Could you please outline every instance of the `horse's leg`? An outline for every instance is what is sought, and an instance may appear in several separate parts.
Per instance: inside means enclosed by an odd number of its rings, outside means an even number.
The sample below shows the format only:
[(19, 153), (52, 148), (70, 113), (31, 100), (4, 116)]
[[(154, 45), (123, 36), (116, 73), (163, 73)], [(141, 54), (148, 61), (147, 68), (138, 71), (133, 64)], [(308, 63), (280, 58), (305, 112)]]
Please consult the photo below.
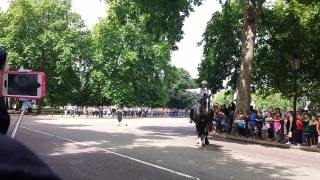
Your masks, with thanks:
[(202, 124), (201, 126), (200, 132), (201, 142), (202, 146), (205, 146), (205, 126), (204, 128)]
[(203, 138), (202, 131), (201, 132), (201, 127), (200, 125), (198, 129), (197, 127), (198, 135), (198, 148), (202, 149), (204, 147), (202, 142)]
[(199, 133), (199, 127), (197, 123), (196, 126), (196, 133), (198, 137), (197, 141), (197, 145), (202, 144), (200, 143), (199, 142), (199, 136), (200, 138)]
[(192, 108), (190, 111), (189, 117), (190, 117), (189, 123), (192, 123), (194, 118), (193, 116), (194, 112), (193, 114), (194, 109)]
[[(208, 136), (208, 127), (206, 127), (205, 136), (205, 145), (209, 145)], [(208, 125), (210, 125), (209, 123)]]
[(202, 143), (201, 136), (199, 136), (198, 139), (197, 145), (199, 149), (202, 149), (203, 147)]
[(205, 146), (206, 145), (205, 142), (205, 134), (203, 133), (201, 137), (202, 141), (202, 145)]
[(203, 148), (202, 141), (202, 137), (200, 135), (198, 138), (198, 148)]

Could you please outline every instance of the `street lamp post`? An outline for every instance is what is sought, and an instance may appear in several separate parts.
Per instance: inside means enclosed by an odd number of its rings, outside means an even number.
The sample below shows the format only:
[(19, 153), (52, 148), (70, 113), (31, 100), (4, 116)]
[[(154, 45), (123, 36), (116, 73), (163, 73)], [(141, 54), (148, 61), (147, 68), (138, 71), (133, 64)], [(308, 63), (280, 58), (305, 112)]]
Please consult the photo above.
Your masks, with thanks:
[[(297, 94), (298, 96), (297, 89), (297, 72), (300, 67), (300, 61), (296, 54), (292, 60), (293, 73), (294, 77), (293, 90), (292, 94), (294, 99), (293, 110), (293, 123), (292, 121), (293, 127), (296, 127), (297, 113), (297, 109), (296, 111), (297, 107), (296, 108), (297, 104)], [(296, 144), (296, 140), (294, 137), (293, 139)], [(293, 128), (294, 131), (297, 128)]]

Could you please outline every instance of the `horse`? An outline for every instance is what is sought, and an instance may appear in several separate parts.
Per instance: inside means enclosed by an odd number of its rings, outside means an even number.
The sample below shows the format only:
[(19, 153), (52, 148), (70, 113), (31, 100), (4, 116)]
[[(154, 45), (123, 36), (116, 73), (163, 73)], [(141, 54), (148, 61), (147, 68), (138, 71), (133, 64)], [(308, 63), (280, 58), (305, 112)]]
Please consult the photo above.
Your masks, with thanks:
[(190, 115), (192, 120), (196, 125), (196, 128), (198, 136), (198, 148), (202, 149), (204, 147), (207, 145), (209, 145), (208, 136), (209, 127), (210, 123), (213, 113), (212, 109), (210, 107), (210, 95), (203, 94), (203, 95), (200, 100), (200, 102), (195, 105), (191, 110), (192, 114)]

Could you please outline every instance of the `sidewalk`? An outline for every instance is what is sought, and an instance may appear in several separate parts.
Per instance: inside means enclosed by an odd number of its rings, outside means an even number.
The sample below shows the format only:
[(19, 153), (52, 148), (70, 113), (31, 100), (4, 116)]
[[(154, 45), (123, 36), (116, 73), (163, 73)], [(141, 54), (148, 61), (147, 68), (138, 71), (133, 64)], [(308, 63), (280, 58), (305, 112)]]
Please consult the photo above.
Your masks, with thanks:
[(320, 148), (314, 148), (303, 146), (288, 145), (279, 143), (270, 142), (263, 140), (250, 139), (246, 138), (242, 138), (227, 134), (221, 134), (213, 132), (209, 132), (209, 136), (210, 135), (215, 138), (219, 138), (233, 141), (244, 142), (254, 144), (258, 144), (264, 146), (268, 146), (281, 148), (288, 149), (296, 149), (305, 151), (314, 152), (320, 153)]

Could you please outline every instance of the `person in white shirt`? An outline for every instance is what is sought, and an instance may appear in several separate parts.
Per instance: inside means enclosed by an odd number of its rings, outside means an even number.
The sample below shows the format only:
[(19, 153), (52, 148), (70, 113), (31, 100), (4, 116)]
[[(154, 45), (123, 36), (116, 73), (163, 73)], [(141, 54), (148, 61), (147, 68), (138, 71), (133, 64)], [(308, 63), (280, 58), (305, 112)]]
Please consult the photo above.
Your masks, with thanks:
[(189, 123), (192, 123), (193, 119), (192, 121), (193, 113), (193, 109), (201, 102), (201, 98), (204, 97), (209, 97), (210, 95), (210, 101), (211, 99), (211, 91), (212, 90), (208, 89), (208, 82), (205, 80), (204, 79), (201, 83), (201, 88), (199, 88), (199, 94), (196, 104), (191, 108), (190, 115), (190, 119)]

